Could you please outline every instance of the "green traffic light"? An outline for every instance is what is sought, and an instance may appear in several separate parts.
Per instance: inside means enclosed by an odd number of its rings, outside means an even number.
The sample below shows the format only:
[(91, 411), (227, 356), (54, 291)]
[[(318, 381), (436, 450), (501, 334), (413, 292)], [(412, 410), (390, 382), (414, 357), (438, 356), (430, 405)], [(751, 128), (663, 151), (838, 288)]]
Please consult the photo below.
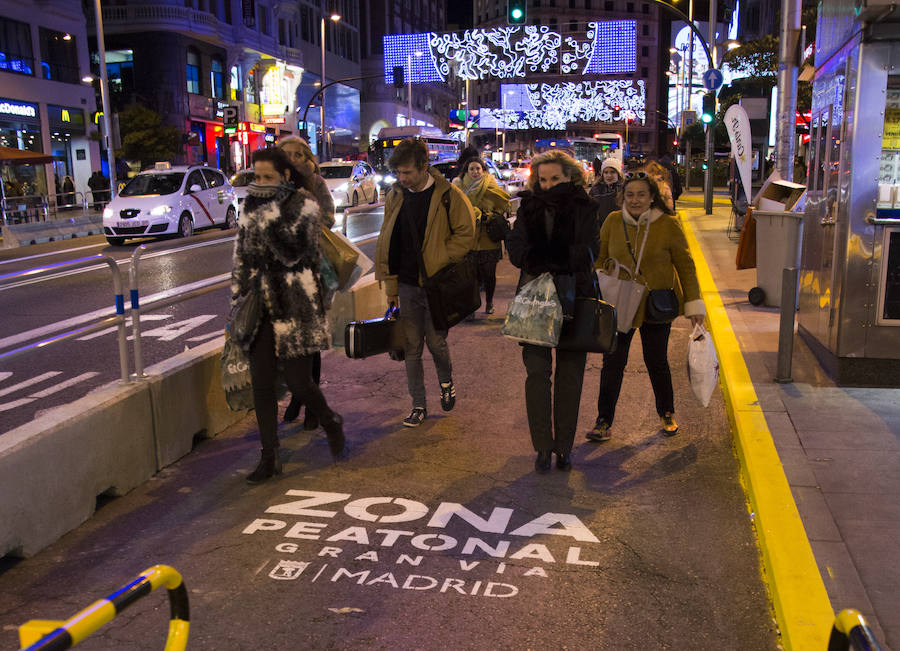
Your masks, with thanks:
[(516, 8), (512, 9), (511, 14), (512, 19), (517, 21), (521, 19), (523, 15), (523, 11), (519, 8)]
[(711, 114), (705, 113), (701, 115), (701, 120), (704, 124), (708, 124), (712, 122), (713, 121), (713, 117)]

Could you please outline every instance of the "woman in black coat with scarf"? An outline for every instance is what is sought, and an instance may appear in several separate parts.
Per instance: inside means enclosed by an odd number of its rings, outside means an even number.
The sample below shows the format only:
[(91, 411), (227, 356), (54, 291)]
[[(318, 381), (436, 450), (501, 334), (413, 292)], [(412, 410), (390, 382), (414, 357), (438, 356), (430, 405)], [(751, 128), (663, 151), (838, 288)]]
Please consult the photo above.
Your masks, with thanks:
[(327, 434), (330, 448), (335, 458), (341, 458), (346, 451), (341, 416), (331, 410), (311, 375), (314, 354), (330, 346), (319, 268), (321, 255), (319, 236), (321, 228), (321, 210), (313, 196), (305, 190), (296, 190), (290, 181), (292, 170), (289, 160), (279, 149), (256, 150), (253, 157), (255, 176), (244, 202), (235, 246), (232, 279), (232, 306), (247, 292), (258, 292), (262, 303), (262, 314), (248, 352), (254, 402), (262, 447), (261, 461), (247, 479), (249, 483), (261, 482), (281, 472), (281, 462), (278, 454), (276, 381), (279, 363), (285, 380), (293, 395), (297, 396), (317, 414)]
[[(546, 271), (552, 273), (563, 307), (564, 316), (571, 317), (574, 306), (569, 297), (599, 297), (593, 263), (599, 250), (599, 223), (597, 219), (597, 204), (586, 194), (582, 169), (567, 153), (552, 151), (535, 157), (532, 162), (529, 189), (520, 193), (521, 200), (514, 227), (506, 241), (510, 261), (521, 270), (518, 288)], [(532, 442), (537, 455), (535, 467), (538, 472), (549, 472), (553, 453), (557, 454), (557, 467), (563, 471), (571, 468), (570, 457), (575, 435), (587, 353), (556, 349), (555, 387), (551, 385), (552, 355), (550, 348), (523, 343), (523, 359), (527, 373), (525, 389), (527, 414)]]

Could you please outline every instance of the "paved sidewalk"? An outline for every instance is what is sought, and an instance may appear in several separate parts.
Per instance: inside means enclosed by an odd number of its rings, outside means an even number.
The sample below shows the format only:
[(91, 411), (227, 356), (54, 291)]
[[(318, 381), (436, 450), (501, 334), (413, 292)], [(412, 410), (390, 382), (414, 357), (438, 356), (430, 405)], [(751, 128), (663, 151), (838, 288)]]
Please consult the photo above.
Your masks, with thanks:
[(794, 338), (791, 384), (777, 384), (771, 379), (776, 375), (779, 317), (779, 308), (753, 307), (747, 299), (747, 291), (756, 285), (756, 269), (735, 271), (736, 244), (726, 237), (730, 208), (727, 197), (716, 196), (713, 216), (704, 215), (701, 193), (687, 193), (679, 199), (679, 208), (698, 238), (734, 330), (801, 517), (833, 609), (856, 608), (866, 616), (878, 639), (888, 648), (900, 649), (900, 444), (900, 389), (842, 388), (832, 383), (800, 336)]
[[(139, 572), (156, 563), (170, 564), (183, 574), (192, 607), (189, 649), (655, 649), (670, 648), (774, 650), (778, 641), (721, 391), (704, 410), (691, 395), (684, 368), (690, 328), (685, 318), (674, 323), (671, 352), (680, 433), (663, 437), (638, 345), (628, 366), (612, 441), (598, 446), (583, 439), (595, 417), (601, 357), (589, 356), (572, 471), (537, 475), (526, 422), (521, 349), (498, 333), (518, 275), (505, 259), (500, 267), (496, 314), (456, 326), (450, 336), (458, 403), (450, 414), (440, 411), (434, 367), (426, 360), (429, 419), (416, 430), (401, 427), (410, 405), (403, 366), (384, 357), (349, 361), (339, 349), (323, 356), (323, 388), (330, 403), (343, 414), (352, 451), (349, 461), (332, 465), (323, 432), (306, 433), (298, 423), (280, 428), (286, 474), (257, 487), (243, 481), (258, 457), (258, 436), (252, 416), (213, 440), (200, 441), (193, 452), (126, 496), (104, 502), (91, 520), (32, 558), (0, 566), (0, 648), (14, 648), (16, 626), (32, 618), (65, 618), (130, 581)], [(131, 607), (78, 648), (130, 650), (161, 649), (168, 609), (163, 594), (152, 594)]]

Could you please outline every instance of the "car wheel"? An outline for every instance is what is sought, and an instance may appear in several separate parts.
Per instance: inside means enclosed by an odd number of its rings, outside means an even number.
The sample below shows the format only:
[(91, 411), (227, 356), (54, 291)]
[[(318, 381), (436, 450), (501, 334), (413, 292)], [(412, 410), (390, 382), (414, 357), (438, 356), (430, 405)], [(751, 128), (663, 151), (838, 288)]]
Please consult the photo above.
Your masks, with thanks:
[(120, 246), (124, 244), (125, 238), (121, 237), (105, 237), (109, 245), (116, 246)]
[(190, 237), (193, 233), (193, 222), (189, 213), (183, 213), (180, 218), (177, 233), (179, 237)]
[(225, 230), (236, 228), (237, 224), (235, 215), (235, 211), (233, 207), (230, 207), (227, 209), (225, 221), (222, 227)]
[(357, 207), (359, 204), (359, 198), (357, 192), (354, 192), (351, 201), (351, 207)]

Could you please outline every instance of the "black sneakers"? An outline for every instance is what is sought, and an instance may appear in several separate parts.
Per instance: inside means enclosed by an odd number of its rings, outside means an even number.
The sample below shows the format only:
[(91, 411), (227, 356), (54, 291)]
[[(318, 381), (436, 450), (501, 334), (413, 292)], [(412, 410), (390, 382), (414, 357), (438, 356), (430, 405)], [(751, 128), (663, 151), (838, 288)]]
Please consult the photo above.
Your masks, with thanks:
[(452, 381), (440, 384), (441, 394), (441, 406), (444, 411), (449, 411), (453, 409), (455, 405), (455, 388)]
[(605, 442), (611, 439), (610, 429), (610, 425), (606, 420), (602, 419), (598, 421), (593, 429), (587, 433), (586, 438), (591, 441), (596, 442)]
[(414, 407), (408, 417), (404, 419), (402, 424), (406, 427), (416, 427), (422, 424), (427, 416), (427, 410), (422, 407)]

